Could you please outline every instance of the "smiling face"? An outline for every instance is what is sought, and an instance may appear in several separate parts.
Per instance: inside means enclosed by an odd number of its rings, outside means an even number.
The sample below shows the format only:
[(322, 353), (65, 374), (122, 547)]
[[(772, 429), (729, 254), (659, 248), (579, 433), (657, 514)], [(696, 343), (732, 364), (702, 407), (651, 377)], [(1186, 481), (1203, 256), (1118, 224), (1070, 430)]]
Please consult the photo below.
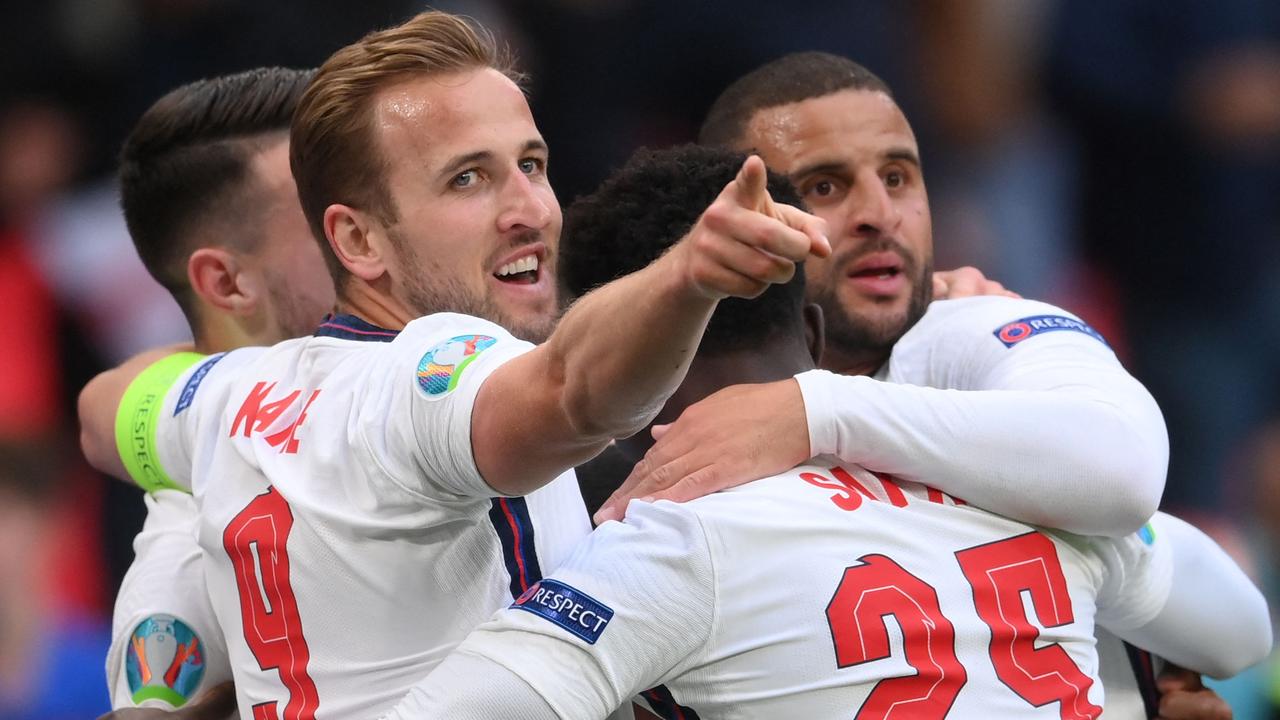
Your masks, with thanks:
[(932, 248), (931, 220), (916, 140), (903, 113), (889, 96), (879, 91), (847, 90), (762, 110), (752, 116), (740, 145), (757, 151), (771, 168), (789, 176), (811, 211), (827, 221), (833, 250), (829, 258), (810, 257), (806, 265), (809, 299), (821, 305), (826, 316), (828, 356), (835, 370), (868, 372), (886, 360), (893, 343), (922, 316), (931, 298)]
[(554, 271), (562, 219), (561, 211), (547, 176), (547, 148), (535, 125), (523, 92), (509, 79), (494, 69), (485, 68), (412, 79), (390, 86), (375, 96), (375, 134), (387, 166), (387, 185), (398, 218), (386, 230), (394, 260), (386, 266), (395, 298), (418, 314), (443, 311), (464, 312), (494, 321), (518, 336), (536, 342), (546, 338), (554, 324), (558, 309)]

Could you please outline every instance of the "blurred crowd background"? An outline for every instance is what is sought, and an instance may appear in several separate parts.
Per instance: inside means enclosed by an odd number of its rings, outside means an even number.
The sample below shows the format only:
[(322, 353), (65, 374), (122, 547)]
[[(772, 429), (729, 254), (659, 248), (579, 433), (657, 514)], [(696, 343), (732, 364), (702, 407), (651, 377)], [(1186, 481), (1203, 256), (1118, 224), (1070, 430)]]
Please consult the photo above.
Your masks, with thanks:
[[(854, 57), (891, 83), (919, 138), (932, 202), (938, 268), (972, 264), (1024, 295), (1061, 304), (1095, 325), (1162, 404), (1173, 446), (1165, 507), (1198, 523), (1230, 549), (1275, 602), (1280, 601), (1280, 143), (1280, 3), (1270, 0), (802, 0), (445, 0), (434, 7), (475, 16), (513, 46), (527, 71), (534, 114), (552, 149), (551, 175), (563, 203), (589, 190), (636, 147), (690, 141), (709, 103), (731, 79), (788, 51), (818, 48)], [(179, 309), (138, 263), (117, 206), (113, 172), (120, 141), (146, 106), (179, 83), (261, 65), (312, 66), (368, 30), (397, 22), (426, 6), (403, 0), (46, 0), (4, 3), (6, 22), (0, 24), (0, 313), (4, 314), (0, 360), (0, 720), (44, 707), (42, 717), (88, 717), (107, 708), (103, 669), (111, 603), (144, 511), (138, 491), (88, 471), (75, 446), (74, 396), (92, 374), (144, 348), (187, 336)], [(1280, 674), (1273, 663), (1223, 687), (1240, 719), (1280, 717)]]

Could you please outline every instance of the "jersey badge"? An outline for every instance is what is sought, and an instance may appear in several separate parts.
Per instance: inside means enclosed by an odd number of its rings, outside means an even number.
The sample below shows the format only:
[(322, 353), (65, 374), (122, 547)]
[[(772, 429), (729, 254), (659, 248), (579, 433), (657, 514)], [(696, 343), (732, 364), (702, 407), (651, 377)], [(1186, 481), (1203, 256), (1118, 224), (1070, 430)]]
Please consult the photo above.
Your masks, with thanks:
[(224, 357), (226, 353), (220, 353), (210, 357), (195, 370), (186, 383), (177, 402), (173, 415), (175, 417), (190, 406), (200, 385), (213, 366)]
[(420, 360), (417, 371), (418, 386), (429, 399), (441, 398), (455, 389), (465, 368), (484, 351), (496, 343), (495, 338), (483, 335), (464, 335), (454, 337), (431, 348)]
[(170, 615), (157, 614), (144, 619), (131, 634), (126, 652), (126, 673), (132, 700), (138, 706), (147, 701), (161, 701), (174, 708), (180, 707), (194, 695), (199, 688), (205, 672), (203, 644), (196, 633), (185, 623)]
[(548, 620), (590, 644), (595, 645), (615, 613), (612, 609), (577, 589), (552, 579), (544, 579), (529, 587), (510, 607), (532, 613)]
[(1055, 331), (1073, 331), (1087, 335), (1110, 347), (1102, 335), (1082, 321), (1065, 316), (1051, 315), (1043, 315), (1023, 318), (1004, 325), (994, 331), (994, 336), (1009, 349), (1038, 334)]

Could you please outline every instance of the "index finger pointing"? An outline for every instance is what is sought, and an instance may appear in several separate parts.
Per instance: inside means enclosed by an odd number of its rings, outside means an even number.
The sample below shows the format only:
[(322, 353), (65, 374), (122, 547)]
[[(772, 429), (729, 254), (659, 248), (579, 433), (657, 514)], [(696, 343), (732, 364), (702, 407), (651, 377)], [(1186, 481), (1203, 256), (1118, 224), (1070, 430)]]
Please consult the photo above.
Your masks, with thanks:
[(751, 155), (744, 162), (732, 184), (737, 202), (743, 207), (759, 212), (768, 214), (772, 207), (772, 201), (767, 190), (767, 172), (764, 162), (757, 155)]
[(779, 203), (776, 207), (779, 216), (785, 224), (804, 233), (810, 240), (809, 254), (824, 258), (831, 255), (831, 245), (826, 233), (827, 227), (825, 220), (795, 207)]

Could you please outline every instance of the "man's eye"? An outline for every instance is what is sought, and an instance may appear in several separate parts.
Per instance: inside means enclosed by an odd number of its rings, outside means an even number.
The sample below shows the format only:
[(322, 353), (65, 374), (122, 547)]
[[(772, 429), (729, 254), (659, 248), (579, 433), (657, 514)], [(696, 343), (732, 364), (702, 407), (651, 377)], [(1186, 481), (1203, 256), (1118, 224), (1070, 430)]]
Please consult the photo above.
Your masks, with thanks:
[(469, 187), (478, 181), (478, 173), (474, 170), (468, 170), (457, 175), (453, 179), (451, 184), (457, 188), (464, 188)]
[(532, 174), (542, 169), (544, 163), (542, 160), (535, 158), (527, 158), (520, 161), (519, 166), (522, 172), (526, 174)]
[(894, 171), (886, 174), (884, 182), (888, 188), (897, 188), (903, 186), (906, 181), (906, 177), (900, 172)]
[(835, 188), (832, 182), (823, 180), (816, 183), (810, 188), (810, 194), (811, 194), (821, 197), (826, 197), (832, 194)]

